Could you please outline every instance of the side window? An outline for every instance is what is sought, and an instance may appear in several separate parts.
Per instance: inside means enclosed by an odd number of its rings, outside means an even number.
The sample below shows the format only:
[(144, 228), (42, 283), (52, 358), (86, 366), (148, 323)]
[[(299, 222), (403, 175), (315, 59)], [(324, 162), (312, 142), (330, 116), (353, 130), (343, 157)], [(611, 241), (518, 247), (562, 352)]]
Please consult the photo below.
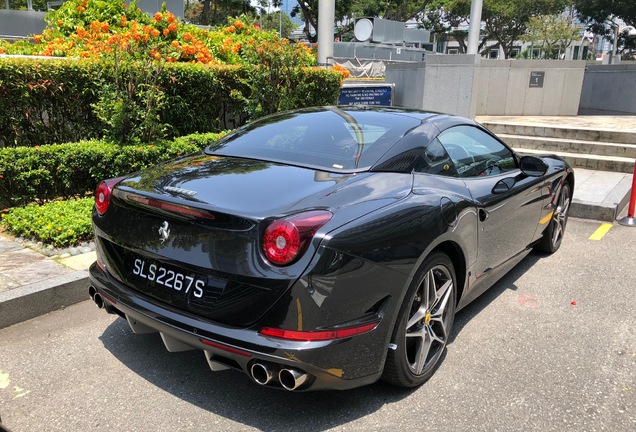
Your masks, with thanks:
[(444, 148), (438, 139), (434, 139), (426, 146), (419, 162), (415, 169), (416, 172), (441, 175), (450, 176), (457, 176), (457, 172), (455, 169), (453, 162)]
[(475, 127), (469, 126), (458, 126), (447, 129), (437, 137), (446, 150), (452, 161), (459, 177), (466, 177), (496, 175), (517, 169), (517, 163), (512, 152), (495, 138)]

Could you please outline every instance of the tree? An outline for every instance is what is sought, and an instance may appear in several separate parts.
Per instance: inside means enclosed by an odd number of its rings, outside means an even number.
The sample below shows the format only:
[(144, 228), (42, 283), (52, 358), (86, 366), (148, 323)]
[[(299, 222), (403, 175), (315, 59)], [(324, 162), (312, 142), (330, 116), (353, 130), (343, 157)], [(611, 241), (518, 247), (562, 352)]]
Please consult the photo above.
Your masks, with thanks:
[[(609, 40), (613, 42), (615, 35), (613, 25), (608, 25), (608, 22), (617, 19), (621, 20), (627, 24), (636, 27), (636, 1), (632, 0), (575, 0), (574, 3), (580, 20), (588, 25), (588, 28), (595, 33), (603, 35)], [(636, 38), (628, 36), (626, 32), (618, 34), (619, 38), (617, 44), (628, 59), (634, 50), (636, 50)]]
[(531, 17), (544, 14), (554, 14), (563, 12), (565, 8), (570, 2), (567, 0), (485, 0), (482, 18), (485, 23), (486, 37), (494, 39), (498, 42), (504, 53), (504, 58), (508, 58), (515, 42), (526, 32), (528, 23)]
[(531, 42), (534, 47), (542, 48), (545, 58), (554, 59), (558, 59), (560, 54), (569, 46), (573, 39), (578, 38), (581, 28), (573, 23), (572, 20), (561, 15), (532, 16), (527, 24), (527, 30), (526, 34), (521, 36), (521, 40)]
[(460, 0), (434, 0), (428, 6), (425, 14), (420, 23), (420, 26), (430, 31), (440, 37), (447, 37), (456, 40), (459, 44), (460, 53), (467, 53), (467, 40), (468, 32), (464, 30), (460, 30), (459, 27), (467, 22), (467, 18), (470, 14), (470, 3)]
[(275, 12), (262, 15), (262, 29), (267, 31), (271, 31), (273, 30), (277, 32), (281, 31), (280, 38), (289, 38), (292, 32), (296, 29), (297, 25), (292, 22), (289, 16), (285, 13), (281, 11), (275, 11)]
[(579, 17), (582, 21), (591, 25), (600, 25), (604, 26), (605, 21), (615, 17), (620, 19), (629, 25), (636, 26), (636, 2), (633, 0), (574, 0), (574, 5), (578, 13)]
[[(547, 14), (554, 14), (562, 12), (571, 0), (484, 0), (482, 14), (482, 20), (485, 24), (485, 30), (482, 34), (482, 46), (488, 40), (496, 40), (504, 53), (504, 57), (508, 58), (515, 42), (526, 32), (526, 24), (532, 16)], [(431, 4), (431, 8), (440, 8), (445, 11), (462, 11), (464, 22), (469, 22), (471, 0), (440, 0)], [(454, 18), (458, 19), (462, 18), (460, 14)]]
[[(318, 26), (318, 0), (298, 0), (298, 4), (292, 8), (290, 15), (293, 17), (300, 16), (305, 23), (305, 33), (308, 40), (315, 43), (317, 39), (317, 35), (316, 33), (312, 34), (311, 31), (312, 27), (317, 32)], [(335, 21), (338, 22), (342, 21), (350, 15), (352, 4), (352, 2), (345, 0), (335, 0)]]
[(228, 17), (234, 17), (256, 11), (249, 0), (199, 0), (187, 4), (185, 10), (185, 17), (192, 23), (203, 25), (217, 25), (224, 24)]
[(427, 7), (433, 0), (398, 0), (394, 1), (378, 0), (357, 0), (352, 6), (352, 12), (357, 16), (376, 16), (384, 19), (404, 22), (420, 16), (425, 11)]

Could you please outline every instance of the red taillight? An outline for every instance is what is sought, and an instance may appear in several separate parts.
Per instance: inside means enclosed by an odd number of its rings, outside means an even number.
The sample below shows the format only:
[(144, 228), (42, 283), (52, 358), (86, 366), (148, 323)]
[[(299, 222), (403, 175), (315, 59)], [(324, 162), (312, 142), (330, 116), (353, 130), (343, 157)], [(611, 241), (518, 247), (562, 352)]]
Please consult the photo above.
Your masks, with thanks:
[(167, 211), (196, 217), (214, 220), (215, 219), (214, 215), (202, 210), (198, 210), (188, 206), (174, 204), (149, 198), (134, 194), (128, 194), (127, 198), (145, 205)]
[(309, 241), (320, 227), (321, 227), (331, 219), (333, 215), (329, 211), (317, 210), (296, 215), (288, 218), (277, 220), (270, 224), (265, 232), (263, 240), (263, 250), (268, 260), (276, 265), (285, 265), (294, 261), (306, 248)]
[(297, 331), (272, 328), (267, 327), (260, 330), (259, 334), (288, 340), (301, 341), (321, 341), (339, 339), (351, 337), (363, 334), (371, 331), (375, 329), (379, 323), (379, 321), (371, 323), (369, 323), (357, 326), (330, 330), (318, 331)]
[(251, 357), (252, 355), (251, 353), (240, 350), (235, 348), (211, 341), (203, 339), (199, 339), (202, 343), (219, 349), (227, 351), (232, 353), (241, 355), (247, 357)]
[(125, 177), (119, 177), (111, 179), (104, 180), (99, 183), (95, 192), (95, 206), (97, 211), (99, 215), (103, 215), (106, 211), (110, 203), (110, 200), (113, 187)]

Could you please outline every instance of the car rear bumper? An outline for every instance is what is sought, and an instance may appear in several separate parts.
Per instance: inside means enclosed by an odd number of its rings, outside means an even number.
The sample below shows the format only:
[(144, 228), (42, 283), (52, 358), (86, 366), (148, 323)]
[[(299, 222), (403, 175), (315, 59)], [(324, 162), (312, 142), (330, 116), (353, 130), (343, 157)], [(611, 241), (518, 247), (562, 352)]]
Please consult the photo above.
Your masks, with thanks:
[[(212, 370), (218, 371), (230, 368), (242, 370), (256, 383), (275, 388), (290, 388), (288, 378), (299, 373), (302, 382), (292, 390), (302, 391), (332, 389), (345, 390), (373, 383), (381, 377), (389, 331), (392, 327), (385, 318), (376, 329), (368, 333), (345, 339), (305, 342), (291, 341), (259, 335), (259, 325), (249, 328), (240, 328), (221, 325), (160, 303), (123, 285), (93, 264), (90, 269), (91, 297), (110, 313), (115, 313), (126, 319), (134, 333), (159, 332), (167, 349), (172, 352), (196, 349), (202, 350)], [(280, 377), (287, 378), (287, 382), (281, 383)], [(272, 379), (262, 379), (271, 373)], [(281, 369), (286, 371), (284, 376), (280, 374)], [(381, 355), (369, 355), (372, 351)]]

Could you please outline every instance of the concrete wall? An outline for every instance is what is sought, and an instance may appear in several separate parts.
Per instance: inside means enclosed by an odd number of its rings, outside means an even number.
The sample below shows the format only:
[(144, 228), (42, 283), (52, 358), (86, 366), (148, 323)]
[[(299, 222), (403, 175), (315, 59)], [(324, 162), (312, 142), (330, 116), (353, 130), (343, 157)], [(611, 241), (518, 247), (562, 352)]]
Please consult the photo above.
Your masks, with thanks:
[[(529, 60), (482, 60), (477, 68), (475, 85), (477, 102), (476, 115), (577, 115), (585, 69), (585, 62), (581, 61)], [(530, 87), (531, 72), (538, 72), (543, 73), (543, 82), (542, 87)]]
[(44, 18), (47, 12), (24, 11), (6, 10), (2, 9), (0, 12), (0, 38), (21, 38), (29, 35), (41, 33), (44, 29), (46, 25)]
[(410, 63), (387, 64), (385, 81), (395, 83), (394, 105), (436, 111), (471, 117), (475, 116), (476, 99), (472, 96), (475, 77), (475, 69), (481, 59), (475, 55), (428, 55), (423, 63)]
[[(586, 62), (578, 61), (519, 60), (486, 60), (474, 55), (426, 55), (424, 63), (409, 63), (387, 64), (385, 81), (395, 84), (395, 105), (442, 112), (470, 117), (478, 115), (576, 115), (578, 111)], [(541, 86), (530, 86), (531, 72), (543, 74)]]
[(588, 64), (586, 70), (582, 90), (580, 105), (580, 114), (614, 114), (618, 113), (631, 114), (636, 114), (636, 63), (624, 64), (610, 65)]

